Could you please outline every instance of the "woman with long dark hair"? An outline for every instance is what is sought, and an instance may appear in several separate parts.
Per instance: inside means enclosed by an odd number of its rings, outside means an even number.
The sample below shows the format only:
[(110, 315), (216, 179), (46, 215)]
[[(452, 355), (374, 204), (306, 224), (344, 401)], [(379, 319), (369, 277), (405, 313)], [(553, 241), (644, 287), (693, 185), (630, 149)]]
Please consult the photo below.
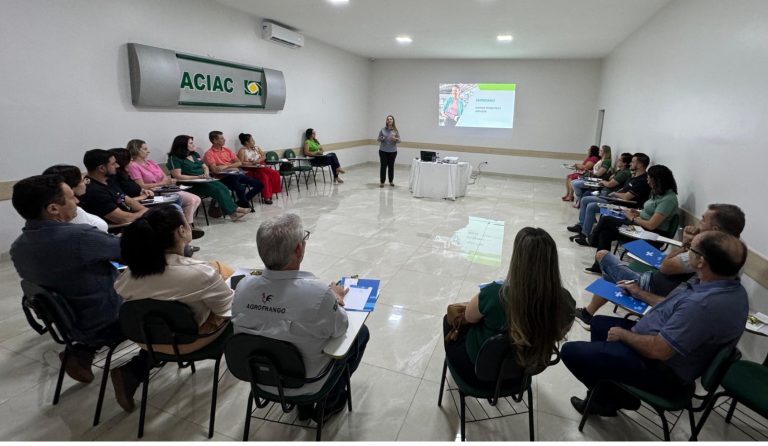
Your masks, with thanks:
[[(186, 135), (179, 135), (174, 138), (168, 157), (167, 167), (173, 178), (177, 180), (210, 179), (209, 169), (202, 161), (199, 154), (195, 150), (194, 137)], [(209, 196), (218, 202), (224, 215), (229, 215), (233, 221), (238, 220), (251, 211), (249, 209), (238, 207), (232, 199), (229, 190), (226, 186), (217, 181), (193, 184), (189, 192), (203, 196)]]
[(585, 173), (594, 167), (594, 165), (600, 161), (599, 153), (600, 149), (597, 145), (592, 145), (587, 150), (587, 157), (580, 163), (576, 163), (570, 166), (576, 171), (566, 176), (565, 180), (566, 190), (566, 195), (560, 198), (564, 201), (574, 201), (574, 193), (571, 182), (580, 178)]
[(379, 152), (380, 161), (381, 165), (380, 170), (380, 187), (384, 187), (385, 178), (388, 170), (388, 177), (390, 186), (394, 187), (393, 179), (394, 175), (394, 165), (397, 154), (397, 148), (396, 144), (401, 142), (399, 132), (396, 126), (395, 119), (392, 115), (387, 115), (385, 122), (385, 127), (380, 130), (378, 137), (380, 143)]
[[(612, 242), (619, 239), (627, 240), (628, 238), (619, 234), (618, 228), (626, 224), (636, 225), (645, 230), (658, 232), (664, 234), (671, 234), (676, 228), (671, 227), (673, 218), (679, 211), (678, 207), (677, 186), (674, 176), (670, 169), (663, 165), (654, 165), (647, 170), (647, 182), (651, 189), (651, 197), (645, 201), (642, 210), (632, 209), (625, 210), (623, 218), (619, 218), (608, 216), (601, 217), (589, 236), (588, 240), (591, 246), (597, 247), (597, 251), (610, 250)], [(602, 274), (597, 259), (592, 266), (585, 269), (585, 273)]]
[(325, 153), (323, 148), (320, 144), (316, 137), (316, 131), (310, 128), (305, 131), (304, 137), (303, 150), (304, 156), (310, 157), (310, 164), (313, 166), (323, 166), (330, 165), (333, 173), (334, 182), (340, 184), (344, 182), (342, 178), (338, 175), (341, 173), (345, 173), (345, 170), (341, 168), (337, 157), (335, 153)]
[(238, 151), (237, 156), (243, 166), (262, 166), (255, 170), (247, 170), (245, 174), (260, 181), (263, 185), (261, 192), (261, 196), (266, 204), (272, 204), (272, 194), (282, 192), (281, 177), (279, 172), (266, 166), (265, 157), (265, 153), (256, 144), (254, 139), (251, 134), (243, 133), (239, 133), (239, 139), (242, 145), (241, 149)]
[[(512, 257), (506, 279), (485, 285), (471, 300), (466, 309), (465, 318), (471, 325), (463, 329), (456, 341), (445, 342), (446, 358), (453, 370), (460, 374), (462, 379), (474, 386), (485, 388), (490, 384), (478, 379), (473, 370), (481, 347), (486, 340), (500, 333), (506, 334), (511, 344), (516, 348), (518, 366), (528, 369), (542, 369), (548, 364), (554, 348), (570, 329), (574, 319), (575, 303), (569, 292), (562, 287), (556, 243), (544, 229), (525, 227), (519, 231), (514, 241)], [(444, 317), (444, 335), (451, 329)]]
[[(151, 209), (123, 230), (121, 241), (121, 256), (127, 268), (115, 282), (115, 289), (125, 301), (144, 299), (179, 301), (189, 306), (193, 311), (200, 333), (207, 336), (199, 338), (195, 343), (184, 345), (182, 353), (198, 350), (208, 344), (225, 331), (220, 329), (231, 316), (231, 308), (234, 292), (224, 281), (219, 272), (206, 262), (184, 256), (185, 248), (192, 239), (192, 231), (184, 216), (174, 205), (159, 205)], [(168, 353), (173, 352), (169, 345), (154, 349)]]

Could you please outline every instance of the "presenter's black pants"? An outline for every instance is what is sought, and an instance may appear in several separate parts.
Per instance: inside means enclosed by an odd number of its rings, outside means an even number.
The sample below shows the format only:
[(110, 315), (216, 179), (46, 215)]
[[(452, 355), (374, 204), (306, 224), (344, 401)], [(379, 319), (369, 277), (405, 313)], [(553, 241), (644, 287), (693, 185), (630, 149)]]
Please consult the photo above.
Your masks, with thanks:
[(394, 173), (394, 166), (397, 152), (386, 152), (379, 150), (380, 164), (380, 182), (382, 185), (385, 181), (385, 176), (387, 176), (387, 169), (388, 171), (388, 178), (390, 183), (394, 182), (393, 181)]
[[(263, 185), (260, 181), (245, 175), (239, 174), (230, 174), (219, 177), (220, 182), (236, 193), (238, 206), (246, 208), (250, 207), (249, 201), (263, 189)], [(246, 194), (245, 189), (245, 185), (249, 186), (252, 189)]]
[[(620, 327), (629, 330), (636, 322), (621, 318), (602, 316), (595, 316), (590, 323), (591, 342), (577, 341), (565, 343), (561, 349), (561, 359), (574, 376), (586, 386), (591, 394), (598, 382), (605, 380), (612, 380), (654, 393), (663, 394), (678, 390), (684, 383), (662, 361), (645, 358), (623, 342), (607, 342), (607, 333), (611, 327)], [(593, 398), (593, 404), (600, 408), (615, 409), (636, 407), (639, 401), (616, 386), (601, 385), (599, 391)]]

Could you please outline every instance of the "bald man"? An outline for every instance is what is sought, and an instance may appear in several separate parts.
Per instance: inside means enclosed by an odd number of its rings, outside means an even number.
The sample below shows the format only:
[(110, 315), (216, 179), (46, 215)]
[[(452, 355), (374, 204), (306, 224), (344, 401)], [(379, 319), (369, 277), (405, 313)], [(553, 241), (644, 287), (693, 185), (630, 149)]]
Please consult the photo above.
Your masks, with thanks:
[[(644, 293), (644, 298), (655, 300), (653, 308), (637, 323), (620, 318), (596, 316), (592, 319), (591, 342), (569, 342), (563, 345), (561, 356), (564, 364), (588, 389), (588, 397), (600, 380), (614, 380), (649, 392), (664, 394), (694, 382), (705, 370), (719, 350), (727, 346), (735, 346), (743, 332), (748, 312), (747, 292), (741, 284), (738, 275), (746, 260), (747, 248), (738, 238), (720, 231), (706, 231), (694, 238), (688, 251), (690, 265), (696, 270), (696, 276), (675, 290), (665, 298)], [(601, 386), (598, 394), (594, 395), (590, 413), (605, 416), (615, 416), (620, 408), (635, 410), (640, 406), (640, 401), (613, 386)], [(571, 403), (580, 414), (585, 410), (587, 400), (572, 396)], [(621, 286), (634, 295), (642, 292), (636, 284)]]

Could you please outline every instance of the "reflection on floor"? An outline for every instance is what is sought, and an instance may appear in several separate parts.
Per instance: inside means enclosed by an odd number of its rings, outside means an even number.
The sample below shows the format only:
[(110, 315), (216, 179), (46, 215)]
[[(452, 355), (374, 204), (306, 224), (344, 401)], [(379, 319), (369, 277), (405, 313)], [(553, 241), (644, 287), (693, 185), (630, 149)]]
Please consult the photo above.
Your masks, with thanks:
[[(295, 185), (271, 206), (261, 206), (241, 222), (212, 220), (204, 238), (195, 241), (202, 249), (196, 258), (217, 259), (233, 266), (260, 267), (254, 232), (262, 219), (288, 210), (300, 215), (311, 234), (303, 267), (328, 282), (350, 274), (382, 279), (381, 297), (368, 322), (372, 337), (361, 367), (352, 378), (354, 413), (342, 412), (324, 427), (324, 440), (421, 440), (454, 441), (458, 432), (458, 414), (450, 399), (436, 407), (443, 361), (441, 322), (447, 303), (467, 300), (478, 291), (478, 284), (505, 277), (513, 241), (518, 230), (528, 225), (546, 228), (558, 244), (563, 281), (581, 305), (590, 297), (582, 289), (595, 278), (580, 271), (592, 263), (592, 251), (569, 242), (565, 226), (574, 223), (577, 211), (559, 200), (562, 186), (559, 182), (483, 175), (464, 198), (453, 201), (411, 198), (407, 189), (407, 168), (398, 166), (395, 188), (378, 188), (378, 164), (350, 168), (343, 185), (311, 184), (297, 193)], [(19, 281), (10, 263), (1, 263), (0, 270), (0, 439), (11, 440), (135, 440), (139, 413), (126, 414), (117, 405), (110, 385), (107, 391), (100, 426), (91, 427), (100, 376), (90, 385), (78, 384), (66, 377), (60, 404), (51, 406), (59, 363), (56, 345), (47, 337), (40, 337), (28, 327), (21, 310)], [(205, 441), (209, 410), (212, 364), (200, 363), (195, 374), (166, 365), (152, 380), (145, 436), (147, 440)], [(609, 419), (591, 418), (583, 433), (577, 430), (579, 417), (567, 401), (571, 395), (584, 396), (584, 387), (560, 363), (534, 378), (536, 440), (653, 440), (657, 438), (625, 416)], [(216, 419), (216, 440), (240, 440), (249, 386), (222, 371)], [(522, 414), (468, 424), (468, 440), (528, 440), (527, 414)], [(313, 430), (253, 419), (250, 431), (251, 440), (314, 440)], [(706, 440), (744, 440), (750, 437), (713, 414), (699, 439)], [(689, 434), (685, 416), (673, 432), (674, 440), (686, 440)], [(567, 337), (572, 340), (589, 339), (589, 334), (576, 323)]]

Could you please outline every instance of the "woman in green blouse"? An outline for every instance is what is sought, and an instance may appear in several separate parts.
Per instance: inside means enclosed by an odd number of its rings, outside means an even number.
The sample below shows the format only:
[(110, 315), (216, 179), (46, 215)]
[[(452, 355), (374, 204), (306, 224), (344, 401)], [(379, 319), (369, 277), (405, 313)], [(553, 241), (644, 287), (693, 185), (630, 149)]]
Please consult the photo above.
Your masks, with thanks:
[(338, 173), (345, 173), (345, 170), (341, 168), (337, 157), (335, 153), (324, 153), (324, 149), (320, 144), (316, 137), (316, 132), (311, 127), (305, 131), (305, 140), (303, 144), (303, 150), (304, 156), (310, 157), (310, 164), (313, 166), (323, 166), (330, 165), (333, 173), (334, 182), (340, 184), (344, 182)]
[[(479, 293), (472, 298), (466, 309), (465, 318), (471, 325), (465, 326), (456, 341), (445, 342), (446, 359), (454, 372), (458, 373), (464, 381), (477, 388), (487, 388), (496, 384), (479, 380), (475, 374), (475, 363), (481, 347), (486, 340), (500, 333), (506, 334), (511, 344), (516, 348), (518, 365), (530, 371), (541, 370), (547, 366), (554, 348), (570, 329), (574, 320), (575, 302), (568, 291), (562, 287), (558, 263), (557, 247), (551, 236), (544, 229), (527, 227), (519, 231), (514, 241), (512, 257), (506, 280), (493, 282), (482, 287)], [(451, 328), (444, 318), (444, 335)]]
[[(203, 163), (195, 149), (193, 136), (179, 135), (174, 140), (168, 158), (167, 167), (172, 177), (177, 180), (189, 180), (210, 178), (208, 167)], [(232, 199), (228, 188), (218, 181), (213, 181), (193, 185), (189, 192), (202, 196), (209, 196), (218, 202), (224, 215), (229, 215), (233, 221), (238, 220), (251, 211), (249, 209), (238, 207)]]

